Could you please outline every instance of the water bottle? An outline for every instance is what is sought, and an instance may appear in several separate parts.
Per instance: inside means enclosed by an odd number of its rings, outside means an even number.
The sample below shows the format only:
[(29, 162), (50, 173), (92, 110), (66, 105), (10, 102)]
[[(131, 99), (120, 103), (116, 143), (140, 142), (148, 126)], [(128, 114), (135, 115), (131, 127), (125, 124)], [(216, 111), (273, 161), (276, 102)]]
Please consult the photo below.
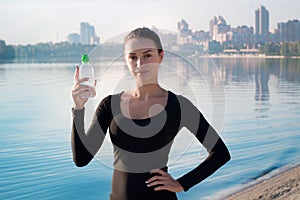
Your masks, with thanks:
[(94, 97), (93, 92), (93, 91), (95, 88), (96, 80), (95, 82), (94, 73), (94, 69), (92, 65), (90, 64), (89, 63), (89, 59), (88, 55), (84, 55), (86, 54), (82, 55), (81, 60), (82, 62), (79, 68), (79, 77), (80, 79), (84, 78), (88, 78), (88, 80), (82, 83), (79, 85), (88, 86), (91, 88), (81, 90), (80, 92), (80, 96), (83, 98), (87, 98)]

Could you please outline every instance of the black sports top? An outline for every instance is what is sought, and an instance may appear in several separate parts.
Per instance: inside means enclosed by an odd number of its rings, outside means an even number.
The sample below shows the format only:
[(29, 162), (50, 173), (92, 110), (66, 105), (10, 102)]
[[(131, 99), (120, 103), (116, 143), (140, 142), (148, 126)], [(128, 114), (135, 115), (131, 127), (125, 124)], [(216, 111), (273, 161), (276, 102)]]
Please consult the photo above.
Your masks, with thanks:
[[(143, 176), (141, 184), (145, 185), (146, 178), (145, 174), (149, 174), (148, 172), (153, 169), (160, 168), (167, 171), (168, 156), (172, 144), (175, 137), (182, 127), (186, 127), (207, 150), (209, 154), (207, 158), (195, 168), (191, 171), (177, 179), (185, 191), (203, 180), (213, 173), (230, 159), (229, 151), (222, 140), (214, 129), (207, 121), (198, 109), (186, 98), (168, 91), (168, 99), (163, 111), (154, 116), (144, 119), (130, 119), (124, 116), (121, 111), (120, 106), (121, 93), (107, 96), (100, 103), (96, 110), (91, 124), (86, 133), (84, 129), (84, 109), (80, 110), (76, 110), (72, 109), (73, 116), (72, 137), (72, 143), (73, 157), (74, 161), (77, 166), (85, 166), (92, 160), (102, 144), (108, 128), (114, 151), (114, 171), (111, 199), (115, 199), (112, 196), (117, 195), (118, 191), (122, 190), (124, 199), (135, 199), (129, 198), (132, 192), (127, 188), (131, 188), (134, 184), (139, 187), (135, 181), (127, 181), (132, 179), (136, 180), (139, 178), (131, 178), (139, 175)], [(139, 193), (149, 196), (144, 186), (138, 189)], [(123, 182), (121, 180), (128, 180)]]

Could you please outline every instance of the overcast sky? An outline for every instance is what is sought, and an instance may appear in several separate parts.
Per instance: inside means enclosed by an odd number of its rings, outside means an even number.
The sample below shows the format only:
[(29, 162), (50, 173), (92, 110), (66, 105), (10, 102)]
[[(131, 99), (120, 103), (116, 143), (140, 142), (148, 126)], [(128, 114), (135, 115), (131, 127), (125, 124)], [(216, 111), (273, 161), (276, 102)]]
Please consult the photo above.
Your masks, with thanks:
[(300, 14), (299, 10), (300, 4), (300, 0), (193, 0), (105, 0), (39, 0), (35, 1), (31, 0), (0, 0), (0, 39), (5, 40), (7, 44), (34, 44), (40, 42), (49, 42), (65, 41), (67, 34), (74, 32), (79, 33), (80, 26), (80, 22), (86, 21), (93, 25), (97, 34), (103, 42), (116, 35), (141, 26), (156, 27), (169, 30), (176, 31), (177, 27), (177, 22), (184, 18), (189, 24), (191, 30), (203, 30), (208, 31), (209, 20), (214, 16), (221, 15), (233, 27), (240, 25), (254, 26), (254, 12), (260, 5), (264, 5), (269, 11), (270, 17), (270, 28), (276, 28), (278, 22), (285, 22), (291, 19), (300, 19)]

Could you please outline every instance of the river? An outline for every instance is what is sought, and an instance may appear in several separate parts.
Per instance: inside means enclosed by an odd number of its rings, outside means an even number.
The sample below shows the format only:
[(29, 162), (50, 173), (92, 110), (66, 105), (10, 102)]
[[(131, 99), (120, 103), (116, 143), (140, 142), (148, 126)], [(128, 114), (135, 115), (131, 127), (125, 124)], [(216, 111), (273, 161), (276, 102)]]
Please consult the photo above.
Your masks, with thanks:
[[(231, 161), (206, 180), (186, 192), (178, 193), (179, 199), (218, 199), (258, 179), (300, 163), (300, 59), (234, 58), (193, 58), (189, 62), (179, 56), (168, 56), (161, 67), (159, 80), (163, 87), (189, 97), (198, 107), (217, 130), (228, 146), (232, 157)], [(0, 199), (108, 199), (111, 186), (112, 164), (112, 149), (108, 136), (96, 157), (89, 165), (83, 168), (78, 168), (73, 164), (70, 141), (72, 100), (71, 93), (75, 63), (7, 63), (0, 65), (0, 87), (1, 91), (0, 106), (1, 113), (0, 118)], [(94, 63), (98, 79), (97, 96), (87, 104), (86, 126), (88, 124), (99, 101), (108, 94), (117, 92), (132, 86), (132, 79), (123, 63), (118, 58), (112, 62)], [(207, 156), (204, 148), (184, 129), (175, 141), (170, 155), (169, 168), (170, 172), (174, 177), (178, 177), (192, 169)]]

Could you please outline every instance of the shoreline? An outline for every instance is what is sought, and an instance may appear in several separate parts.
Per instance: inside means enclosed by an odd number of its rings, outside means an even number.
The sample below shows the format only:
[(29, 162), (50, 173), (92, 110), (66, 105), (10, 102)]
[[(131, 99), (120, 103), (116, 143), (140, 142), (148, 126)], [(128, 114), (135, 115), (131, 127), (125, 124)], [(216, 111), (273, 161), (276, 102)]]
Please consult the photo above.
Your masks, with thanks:
[(270, 56), (262, 54), (230, 54), (232, 55), (226, 54), (221, 54), (217, 55), (211, 54), (213, 55), (206, 54), (208, 55), (193, 55), (190, 57), (207, 58), (250, 58), (269, 59), (300, 59), (300, 56), (295, 56), (287, 57), (279, 55), (275, 56)]
[[(191, 58), (213, 58), (211, 59), (217, 58), (234, 59), (238, 58), (251, 59), (300, 59), (300, 56), (295, 56), (287, 57), (279, 55), (274, 56), (270, 56), (263, 54), (201, 54), (192, 54), (192, 55), (185, 56), (190, 59)], [(16, 59), (18, 58), (10, 59), (0, 59), (0, 64), (13, 63), (79, 63), (78, 58), (72, 57), (64, 57), (54, 58), (44, 57), (40, 58), (32, 57), (30, 58), (24, 58)], [(113, 59), (113, 57), (103, 57), (104, 61), (106, 59)]]
[(241, 199), (246, 200), (257, 200), (268, 199), (289, 200), (293, 200), (300, 199), (300, 164), (288, 168), (284, 167), (277, 173), (273, 174), (266, 175), (234, 192), (228, 194), (222, 199), (229, 200), (237, 200)]

